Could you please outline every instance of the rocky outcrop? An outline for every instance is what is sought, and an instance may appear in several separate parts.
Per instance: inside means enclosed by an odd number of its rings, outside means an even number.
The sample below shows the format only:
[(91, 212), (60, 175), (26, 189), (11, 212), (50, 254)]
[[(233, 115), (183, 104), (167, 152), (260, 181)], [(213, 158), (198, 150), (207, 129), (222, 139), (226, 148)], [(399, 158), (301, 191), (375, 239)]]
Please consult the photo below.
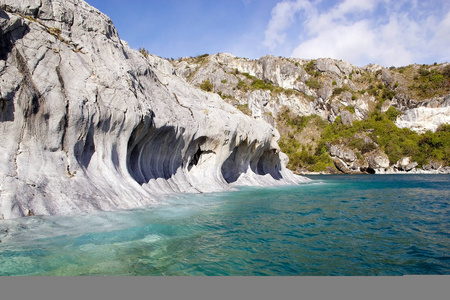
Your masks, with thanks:
[(355, 152), (349, 148), (341, 145), (330, 145), (329, 147), (330, 155), (334, 157), (336, 157), (344, 161), (348, 164), (350, 164), (354, 162), (357, 158)]
[[(441, 124), (450, 124), (450, 105), (443, 107), (420, 107), (407, 110), (402, 115), (398, 117), (396, 121), (396, 125), (401, 128), (409, 128), (417, 132), (422, 133), (429, 130), (434, 132)], [(450, 96), (447, 97), (450, 99)]]
[(409, 172), (416, 168), (418, 165), (418, 163), (416, 162), (411, 162), (411, 158), (409, 157), (404, 157), (401, 159), (393, 166), (395, 170)]
[(370, 152), (366, 154), (365, 153), (365, 158), (368, 164), (368, 168), (369, 172), (378, 173), (382, 173), (387, 169), (390, 167), (390, 162), (388, 156), (383, 152), (378, 149), (375, 150)]
[(431, 161), (430, 163), (424, 166), (423, 165), (423, 170), (428, 171), (436, 171), (442, 168), (442, 163), (434, 161)]
[(174, 75), (170, 63), (145, 57), (122, 42), (109, 18), (81, 0), (43, 0), (37, 1), (1, 0), (0, 21), (0, 71), (1, 81), (0, 120), (0, 217), (7, 219), (29, 215), (74, 214), (102, 210), (128, 209), (157, 202), (167, 193), (218, 191), (242, 184), (263, 185), (298, 183), (306, 179), (294, 175), (285, 168), (287, 157), (281, 153), (277, 144), (279, 133), (264, 121), (250, 118), (222, 100), (217, 94), (204, 92)]
[[(332, 122), (339, 116), (344, 124), (352, 125), (353, 121), (366, 119), (378, 104), (380, 96), (384, 100), (381, 109), (385, 113), (391, 106), (400, 113), (396, 125), (420, 132), (427, 130), (435, 131), (439, 125), (449, 123), (450, 96), (448, 94), (448, 82), (446, 94), (429, 98), (417, 97), (410, 86), (424, 87), (422, 83), (417, 83), (402, 70), (390, 70), (378, 65), (369, 65), (361, 68), (342, 61), (327, 58), (314, 60), (277, 57), (268, 55), (256, 60), (240, 58), (224, 52), (212, 55), (203, 55), (196, 58), (188, 57), (172, 61), (171, 72), (198, 86), (207, 79), (213, 84), (213, 91), (220, 94), (225, 100), (235, 104), (248, 105), (251, 109), (253, 117), (259, 118), (266, 113), (276, 117), (285, 108), (300, 116), (318, 115), (323, 119)], [(256, 79), (266, 83), (255, 90), (252, 86)], [(412, 65), (409, 72), (419, 72), (423, 66)], [(437, 70), (446, 70), (448, 63), (440, 66), (432, 66)], [(264, 89), (262, 96), (260, 88)]]

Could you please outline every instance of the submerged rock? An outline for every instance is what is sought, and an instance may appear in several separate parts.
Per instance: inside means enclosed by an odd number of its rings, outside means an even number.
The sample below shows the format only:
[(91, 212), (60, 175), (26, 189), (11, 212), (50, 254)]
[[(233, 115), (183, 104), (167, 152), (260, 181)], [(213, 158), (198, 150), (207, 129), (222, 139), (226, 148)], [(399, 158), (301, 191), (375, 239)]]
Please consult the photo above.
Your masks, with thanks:
[(222, 100), (218, 95), (205, 92), (188, 84), (182, 79), (154, 67), (153, 62), (128, 46), (119, 36), (110, 19), (82, 0), (44, 0), (35, 2), (12, 0), (2, 0), (0, 15), (0, 70), (1, 80), (0, 133), (2, 137), (0, 148), (0, 214), (6, 219), (26, 216), (55, 214), (66, 215), (102, 210), (128, 209), (154, 203), (167, 193), (218, 191), (242, 184), (263, 185), (296, 183), (307, 180), (295, 175), (285, 168), (287, 157), (281, 153), (277, 143), (280, 134), (263, 120), (253, 120)]

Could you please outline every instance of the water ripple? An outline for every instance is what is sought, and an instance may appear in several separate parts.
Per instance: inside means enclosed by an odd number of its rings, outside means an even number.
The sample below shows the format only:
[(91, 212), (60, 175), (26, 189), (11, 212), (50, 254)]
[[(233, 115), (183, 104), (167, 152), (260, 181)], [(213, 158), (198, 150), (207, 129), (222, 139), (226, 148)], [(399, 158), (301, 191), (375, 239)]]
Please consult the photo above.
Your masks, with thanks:
[(312, 184), (272, 188), (243, 188), (238, 192), (197, 195), (182, 195), (168, 200), (166, 204), (151, 208), (68, 218), (54, 217), (32, 217), (19, 220), (0, 221), (0, 275), (172, 275), (223, 276), (227, 275), (256, 276), (341, 275), (348, 276), (424, 274), (450, 274), (450, 200), (448, 196), (450, 176), (428, 176), (406, 175), (402, 176), (318, 176)]

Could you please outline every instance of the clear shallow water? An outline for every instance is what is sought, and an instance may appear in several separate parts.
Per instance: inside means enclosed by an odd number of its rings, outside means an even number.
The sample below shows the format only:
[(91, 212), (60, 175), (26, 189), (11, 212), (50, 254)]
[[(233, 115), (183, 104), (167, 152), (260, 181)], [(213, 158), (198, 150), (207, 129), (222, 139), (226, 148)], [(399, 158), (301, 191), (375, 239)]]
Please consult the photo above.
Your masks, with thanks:
[(358, 276), (424, 274), (450, 274), (450, 175), (384, 175), (340, 176), (311, 176), (313, 183), (296, 186), (261, 188), (243, 188), (236, 192), (180, 196), (168, 199), (166, 204), (152, 208), (121, 212), (112, 212), (76, 217), (30, 217), (19, 220), (0, 221), (0, 275), (262, 275), (284, 276), (289, 275), (353, 275)]

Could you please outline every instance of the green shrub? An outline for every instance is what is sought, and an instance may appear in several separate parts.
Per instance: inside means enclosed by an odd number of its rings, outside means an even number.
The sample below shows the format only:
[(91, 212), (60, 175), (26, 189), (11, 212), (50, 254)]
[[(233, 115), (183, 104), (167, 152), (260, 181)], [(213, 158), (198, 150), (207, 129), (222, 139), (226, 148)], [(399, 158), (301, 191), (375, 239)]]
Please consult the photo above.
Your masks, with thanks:
[(315, 70), (315, 60), (311, 60), (305, 67), (305, 71), (311, 75), (313, 75)]
[(420, 68), (417, 73), (413, 78), (415, 83), (409, 85), (409, 90), (415, 93), (420, 98), (429, 98), (435, 96), (440, 96), (448, 94), (450, 91), (450, 66), (446, 66), (441, 72), (437, 69), (430, 69)]
[(292, 128), (297, 132), (301, 132), (307, 125), (312, 119), (321, 118), (313, 115), (309, 116), (300, 116), (293, 113), (288, 109), (283, 109), (278, 115), (278, 121), (284, 123)]
[(274, 88), (274, 87), (271, 83), (264, 81), (260, 79), (254, 78), (251, 84), (251, 87), (254, 89), (271, 90), (271, 92)]
[(429, 70), (421, 68), (421, 69), (418, 70), (418, 72), (422, 77), (426, 77), (432, 73), (429, 71)]
[(442, 74), (443, 76), (448, 79), (450, 78), (450, 65), (448, 65), (443, 69)]
[(248, 73), (240, 73), (249, 79), (251, 79), (256, 78)]
[(240, 80), (239, 81), (236, 87), (240, 90), (245, 91), (243, 92), (247, 92), (249, 89), (249, 87), (244, 81)]
[(334, 97), (339, 95), (345, 91), (349, 91), (350, 89), (348, 85), (345, 85), (339, 88), (335, 88), (334, 87), (333, 92), (331, 97)]
[(391, 106), (386, 112), (386, 117), (387, 115), (388, 119), (395, 122), (397, 118), (401, 113), (395, 109), (396, 108)]
[(395, 92), (394, 92), (391, 90), (387, 89), (383, 89), (382, 98), (385, 99), (389, 99), (389, 100), (393, 98), (395, 96)]
[(204, 53), (206, 54), (198, 55), (197, 56), (193, 58), (196, 63), (201, 63), (205, 62), (206, 58), (210, 55), (208, 54)]
[(149, 51), (143, 47), (144, 48), (139, 48), (139, 52), (146, 58), (148, 58), (149, 54)]
[(355, 107), (353, 106), (346, 106), (345, 109), (353, 114), (356, 112), (355, 109)]
[(200, 88), (205, 91), (212, 92), (214, 87), (212, 83), (211, 83), (209, 79), (204, 80), (201, 84), (200, 87)]
[(429, 80), (432, 82), (437, 85), (440, 85), (444, 80), (444, 76), (441, 74), (436, 74), (431, 76), (430, 75)]
[(316, 78), (312, 78), (306, 82), (306, 84), (309, 88), (314, 89), (319, 89), (320, 87), (320, 85)]

